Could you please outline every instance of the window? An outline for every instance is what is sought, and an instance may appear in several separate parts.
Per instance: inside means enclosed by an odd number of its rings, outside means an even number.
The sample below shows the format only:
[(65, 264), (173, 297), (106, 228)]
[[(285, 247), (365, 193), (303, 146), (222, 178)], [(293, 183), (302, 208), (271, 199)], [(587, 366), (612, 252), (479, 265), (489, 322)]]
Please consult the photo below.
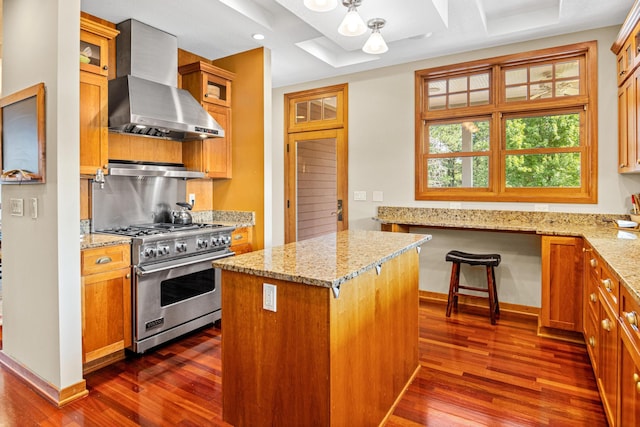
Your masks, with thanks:
[(416, 77), (416, 200), (458, 200), (597, 203), (597, 113), (596, 42), (578, 44), (417, 71)]

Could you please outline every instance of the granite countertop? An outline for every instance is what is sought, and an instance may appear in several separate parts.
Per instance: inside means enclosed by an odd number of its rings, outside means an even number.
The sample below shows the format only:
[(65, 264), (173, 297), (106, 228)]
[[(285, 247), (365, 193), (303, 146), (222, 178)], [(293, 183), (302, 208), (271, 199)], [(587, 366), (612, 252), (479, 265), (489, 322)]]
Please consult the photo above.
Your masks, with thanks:
[(380, 231), (348, 230), (280, 246), (213, 261), (214, 267), (237, 272), (311, 285), (334, 288), (351, 279), (407, 251), (420, 246), (431, 239), (431, 235), (379, 232)]
[(126, 236), (111, 235), (107, 234), (90, 233), (82, 235), (81, 240), (81, 250), (94, 248), (108, 246), (123, 244), (131, 244), (131, 238)]
[(378, 207), (378, 216), (372, 219), (382, 223), (414, 226), (499, 231), (510, 231), (551, 235), (583, 237), (605, 261), (611, 271), (630, 292), (639, 304), (640, 302), (640, 239), (640, 231), (632, 229), (618, 229), (615, 224), (616, 219), (629, 219), (629, 215), (617, 214), (586, 214), (514, 211), (501, 211), (427, 208)]

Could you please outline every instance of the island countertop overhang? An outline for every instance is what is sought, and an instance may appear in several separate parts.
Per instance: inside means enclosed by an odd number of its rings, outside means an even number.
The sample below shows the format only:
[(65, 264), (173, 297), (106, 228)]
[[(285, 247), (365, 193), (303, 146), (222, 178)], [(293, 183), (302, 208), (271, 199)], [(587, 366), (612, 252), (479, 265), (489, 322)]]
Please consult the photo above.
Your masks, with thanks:
[(306, 240), (213, 261), (211, 265), (215, 268), (310, 285), (333, 288), (410, 250), (415, 249), (431, 239), (431, 235), (426, 234), (400, 233), (360, 230), (347, 230)]

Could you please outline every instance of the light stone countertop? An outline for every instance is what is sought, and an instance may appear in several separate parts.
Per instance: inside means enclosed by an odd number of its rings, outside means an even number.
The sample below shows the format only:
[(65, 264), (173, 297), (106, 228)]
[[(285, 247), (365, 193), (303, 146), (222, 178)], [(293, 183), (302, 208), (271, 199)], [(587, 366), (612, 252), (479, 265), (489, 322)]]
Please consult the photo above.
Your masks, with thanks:
[(392, 224), (400, 224), (419, 227), (428, 227), (533, 233), (543, 235), (551, 235), (583, 237), (605, 261), (611, 271), (636, 300), (640, 305), (640, 232), (633, 230), (618, 229), (614, 223), (615, 219), (629, 219), (629, 215), (619, 214), (585, 214), (517, 211), (502, 211), (426, 208), (388, 207), (378, 207), (378, 216), (373, 219), (381, 223)]
[(107, 234), (89, 233), (91, 234), (84, 234), (81, 239), (81, 250), (122, 244), (131, 244), (131, 238), (126, 236), (111, 235)]
[(431, 239), (431, 235), (398, 233), (358, 230), (348, 230), (297, 242), (213, 261), (213, 266), (221, 269), (276, 279), (324, 287), (336, 288), (345, 282), (407, 251), (420, 246)]

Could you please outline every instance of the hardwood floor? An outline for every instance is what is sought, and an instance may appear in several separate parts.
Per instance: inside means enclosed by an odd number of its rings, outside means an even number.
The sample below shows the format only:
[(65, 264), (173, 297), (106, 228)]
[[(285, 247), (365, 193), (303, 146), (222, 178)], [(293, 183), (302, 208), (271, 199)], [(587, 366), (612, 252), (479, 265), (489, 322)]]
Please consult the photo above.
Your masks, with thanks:
[[(448, 319), (444, 316), (445, 305), (422, 302), (420, 310), (420, 359), (422, 368), (398, 405), (386, 426), (581, 426), (607, 426), (589, 361), (584, 346), (536, 337), (536, 322), (503, 314), (496, 327), (490, 324), (486, 313), (459, 312)], [(14, 376), (0, 367), (0, 426), (41, 426), (227, 426), (221, 419), (221, 330), (211, 326), (141, 356), (135, 356), (86, 376), (90, 396), (58, 409), (46, 402)]]

